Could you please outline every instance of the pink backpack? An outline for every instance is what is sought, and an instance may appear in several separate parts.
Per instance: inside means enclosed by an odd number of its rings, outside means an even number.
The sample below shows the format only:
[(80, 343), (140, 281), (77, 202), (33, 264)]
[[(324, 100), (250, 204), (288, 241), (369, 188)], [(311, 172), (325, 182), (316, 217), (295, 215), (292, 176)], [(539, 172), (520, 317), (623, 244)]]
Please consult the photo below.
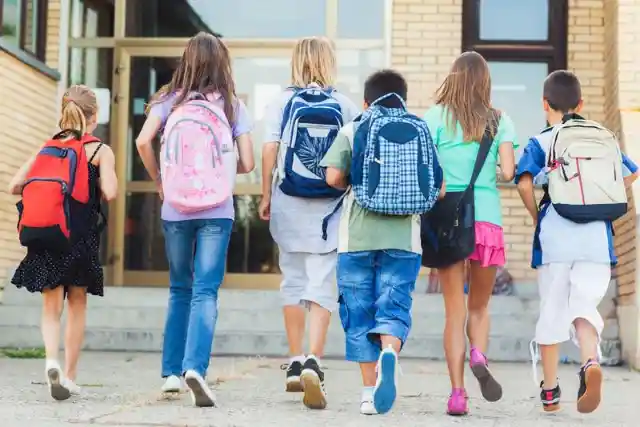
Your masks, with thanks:
[(223, 161), (223, 149), (233, 146), (232, 131), (223, 110), (207, 97), (196, 95), (179, 106), (171, 113), (166, 123), (162, 138), (162, 147), (160, 157), (164, 199), (180, 213), (192, 213), (209, 209), (220, 205), (232, 196), (232, 188)]

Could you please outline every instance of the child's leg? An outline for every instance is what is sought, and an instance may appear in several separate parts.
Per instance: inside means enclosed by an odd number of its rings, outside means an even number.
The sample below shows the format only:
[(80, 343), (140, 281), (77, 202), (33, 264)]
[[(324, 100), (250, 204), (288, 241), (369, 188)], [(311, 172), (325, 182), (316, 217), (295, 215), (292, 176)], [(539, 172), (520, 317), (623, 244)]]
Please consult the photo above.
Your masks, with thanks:
[(599, 351), (600, 337), (604, 324), (601, 316), (597, 308), (608, 288), (611, 276), (611, 270), (608, 264), (600, 263), (575, 262), (570, 276), (571, 284), (571, 291), (569, 301), (569, 310), (575, 331), (574, 341), (580, 348), (582, 363), (582, 367), (580, 371), (580, 384), (577, 403), (578, 411), (584, 413), (593, 412), (600, 405), (602, 386), (602, 373), (599, 363)]
[(66, 331), (65, 336), (65, 376), (75, 382), (77, 372), (77, 365), (84, 338), (86, 319), (86, 312), (87, 296), (85, 288), (77, 287), (69, 287), (67, 297), (68, 302)]
[(470, 265), (470, 281), (467, 305), (468, 314), (467, 327), (467, 334), (471, 347), (476, 348), (482, 352), (486, 353), (488, 345), (490, 322), (488, 306), (494, 288), (496, 276), (496, 267), (492, 266), (486, 267), (482, 267), (479, 261), (469, 261)]
[(322, 357), (324, 353), (324, 349), (331, 316), (337, 305), (335, 296), (336, 280), (337, 251), (325, 254), (310, 254), (306, 257), (305, 264), (306, 274), (308, 282), (302, 298), (309, 306), (309, 332), (310, 354), (317, 357)]
[(465, 326), (467, 314), (466, 310), (464, 290), (465, 270), (465, 262), (463, 261), (446, 268), (438, 269), (444, 299), (446, 320), (445, 319), (444, 342), (444, 348), (450, 379), (452, 389), (464, 389), (464, 366), (466, 347), (465, 330)]
[(57, 288), (43, 291), (43, 306), (41, 328), (45, 350), (47, 360), (57, 360), (60, 344), (60, 334), (61, 324), (60, 319), (62, 314), (64, 301), (64, 286), (58, 286)]
[(345, 350), (346, 360), (359, 363), (364, 387), (360, 411), (364, 414), (375, 414), (372, 397), (372, 389), (376, 381), (376, 375), (375, 368), (380, 352), (379, 344), (372, 341), (368, 338), (369, 331), (375, 326), (376, 300), (376, 277), (374, 264), (376, 252), (364, 251), (360, 252), (339, 253), (337, 267), (339, 312), (342, 325), (345, 332), (346, 346)]
[(62, 313), (64, 301), (64, 287), (59, 285), (56, 289), (43, 290), (43, 305), (41, 329), (45, 348), (46, 358), (45, 372), (49, 386), (51, 395), (55, 400), (66, 400), (72, 395), (67, 387), (60, 365), (57, 361), (60, 343), (60, 334), (61, 324), (60, 320)]
[(280, 290), (282, 299), (284, 320), (289, 347), (289, 354), (293, 361), (299, 359), (303, 359), (303, 343), (305, 328), (305, 309), (301, 304), (307, 278), (306, 277), (304, 266), (304, 257), (308, 254), (298, 253), (291, 253), (279, 250), (279, 264), (283, 279)]
[[(538, 267), (538, 284), (540, 300), (540, 313), (536, 328), (535, 342), (540, 346), (540, 355), (543, 367), (544, 380), (541, 384), (541, 400), (546, 411), (556, 411), (559, 407), (560, 391), (557, 380), (557, 375), (559, 359), (559, 344), (568, 340), (570, 336), (569, 301), (571, 264), (554, 263)], [(534, 357), (533, 364), (537, 363)]]
[(467, 305), (468, 317), (466, 329), (471, 348), (470, 355), (470, 365), (473, 373), (479, 383), (483, 397), (490, 402), (496, 402), (502, 398), (502, 388), (489, 369), (487, 359), (485, 355), (488, 345), (490, 321), (488, 305), (493, 292), (496, 276), (496, 266), (483, 267), (479, 261), (471, 260), (469, 268), (470, 272), (469, 289)]
[(369, 338), (373, 340), (380, 340), (382, 347), (382, 353), (378, 362), (376, 384), (373, 397), (375, 409), (380, 413), (386, 413), (393, 407), (397, 393), (396, 377), (397, 371), (397, 355), (401, 348), (408, 338), (412, 323), (411, 315), (412, 295), (420, 268), (420, 255), (412, 252), (397, 250), (378, 251), (377, 262), (377, 279), (378, 297), (376, 303), (376, 311), (375, 326), (369, 333)]
[(302, 300), (309, 308), (309, 321), (310, 352), (305, 359), (300, 376), (301, 386), (304, 393), (303, 402), (306, 406), (312, 409), (324, 409), (327, 404), (324, 382), (325, 375), (320, 366), (320, 359), (324, 354), (326, 337), (330, 322), (331, 312), (336, 306), (334, 293), (336, 272), (337, 252), (325, 254), (305, 254), (303, 266), (305, 270), (306, 284)]

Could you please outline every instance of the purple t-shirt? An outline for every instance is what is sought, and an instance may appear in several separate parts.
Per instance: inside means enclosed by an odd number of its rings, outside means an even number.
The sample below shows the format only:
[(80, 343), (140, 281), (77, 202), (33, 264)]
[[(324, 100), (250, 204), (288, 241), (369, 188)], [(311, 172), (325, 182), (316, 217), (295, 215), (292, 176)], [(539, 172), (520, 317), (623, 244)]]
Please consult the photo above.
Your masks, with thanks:
[[(219, 206), (203, 211), (187, 214), (180, 213), (165, 201), (162, 206), (161, 216), (162, 220), (169, 221), (177, 221), (197, 219), (216, 219), (220, 218), (233, 220), (235, 216), (233, 198), (230, 198)], [(242, 101), (237, 99), (235, 105), (235, 123), (232, 124), (232, 135), (234, 139), (243, 134), (250, 132), (252, 128), (252, 123), (246, 107)], [(166, 99), (152, 106), (149, 115), (159, 118), (164, 126), (165, 123), (172, 110), (176, 96), (175, 94), (166, 95)], [(230, 181), (233, 186), (235, 182), (235, 178), (237, 170), (237, 151), (235, 146), (227, 153), (223, 154), (223, 161), (225, 168), (229, 174)], [(223, 99), (219, 93), (215, 92), (213, 102), (218, 103), (221, 108), (223, 107)]]

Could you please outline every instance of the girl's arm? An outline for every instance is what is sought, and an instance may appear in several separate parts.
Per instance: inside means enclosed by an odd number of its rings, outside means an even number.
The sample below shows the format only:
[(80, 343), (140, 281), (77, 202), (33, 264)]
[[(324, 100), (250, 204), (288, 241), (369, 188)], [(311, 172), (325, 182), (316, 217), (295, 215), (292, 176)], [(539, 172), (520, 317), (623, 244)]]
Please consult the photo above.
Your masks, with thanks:
[(238, 149), (238, 155), (239, 155), (237, 167), (237, 174), (246, 174), (251, 172), (254, 170), (255, 166), (253, 143), (250, 133), (245, 133), (238, 136), (236, 142)]
[(110, 201), (116, 198), (118, 184), (115, 169), (115, 159), (114, 154), (111, 148), (107, 146), (103, 146), (99, 153), (98, 160), (98, 165), (100, 173), (100, 188), (104, 198), (106, 201)]
[(157, 115), (149, 115), (146, 120), (141, 131), (136, 140), (136, 146), (141, 159), (147, 172), (153, 180), (157, 183), (161, 181), (160, 170), (153, 149), (152, 142), (162, 126), (162, 121)]
[(13, 195), (21, 195), (23, 187), (27, 175), (33, 164), (40, 149), (29, 158), (22, 166), (14, 176), (10, 182), (8, 189), (8, 192)]
[(509, 182), (513, 180), (515, 173), (515, 154), (512, 141), (508, 141), (506, 142), (501, 142), (499, 146), (499, 159), (502, 179), (507, 182)]

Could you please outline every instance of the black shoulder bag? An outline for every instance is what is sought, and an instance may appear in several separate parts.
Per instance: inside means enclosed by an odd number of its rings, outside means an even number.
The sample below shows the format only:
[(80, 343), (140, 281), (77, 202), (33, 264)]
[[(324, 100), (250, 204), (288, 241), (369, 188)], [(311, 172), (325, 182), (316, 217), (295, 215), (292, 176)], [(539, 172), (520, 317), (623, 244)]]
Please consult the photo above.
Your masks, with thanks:
[(421, 220), (422, 265), (431, 268), (442, 268), (450, 266), (469, 257), (475, 249), (475, 220), (474, 197), (474, 186), (488, 156), (493, 142), (494, 128), (497, 129), (499, 117), (493, 111), (492, 118), (486, 128), (482, 139), (469, 184), (465, 190), (460, 192), (451, 192), (447, 191), (444, 198), (436, 203), (432, 210), (422, 215)]

